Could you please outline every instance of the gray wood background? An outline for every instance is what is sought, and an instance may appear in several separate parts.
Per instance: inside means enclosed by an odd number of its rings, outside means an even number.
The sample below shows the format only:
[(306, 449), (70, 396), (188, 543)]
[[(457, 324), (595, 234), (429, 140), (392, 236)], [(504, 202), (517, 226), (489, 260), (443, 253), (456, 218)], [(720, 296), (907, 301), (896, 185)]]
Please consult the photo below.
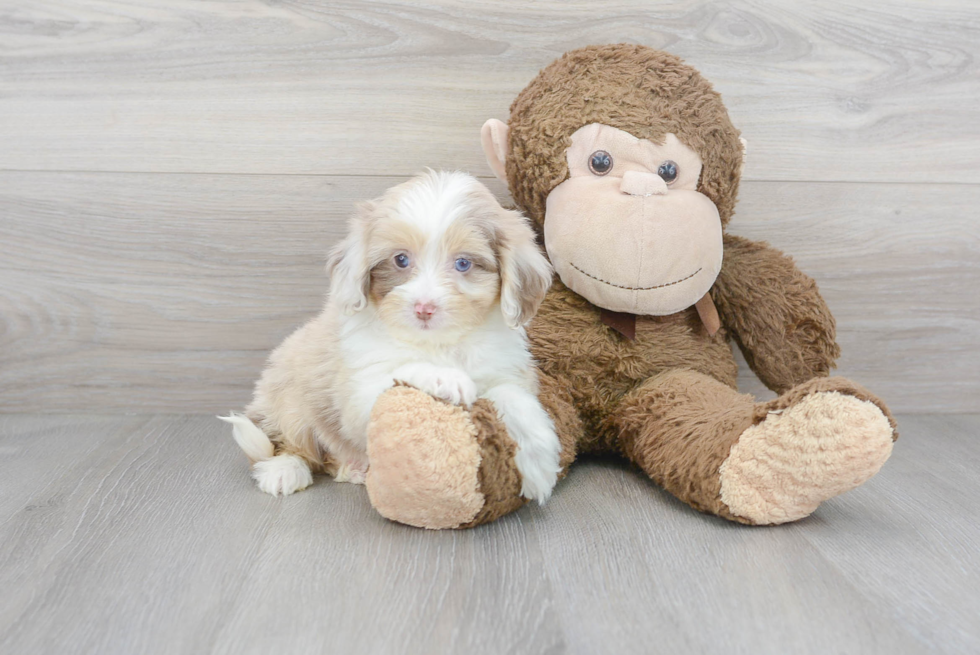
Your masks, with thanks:
[[(958, 412), (980, 410), (980, 71), (980, 6), (966, 0), (883, 2), (493, 2), (235, 2), (55, 0), (29, 3), (0, 0), (0, 412), (212, 412), (243, 406), (268, 351), (320, 305), (324, 289), (323, 260), (354, 203), (425, 167), (465, 169), (489, 179), (477, 135), (487, 117), (505, 118), (510, 101), (541, 67), (568, 49), (592, 43), (628, 41), (660, 47), (681, 55), (713, 81), (749, 144), (748, 167), (733, 232), (767, 240), (790, 253), (819, 283), (837, 318), (844, 354), (838, 371), (866, 384), (903, 412)], [(761, 386), (746, 372), (743, 387), (756, 391)]]

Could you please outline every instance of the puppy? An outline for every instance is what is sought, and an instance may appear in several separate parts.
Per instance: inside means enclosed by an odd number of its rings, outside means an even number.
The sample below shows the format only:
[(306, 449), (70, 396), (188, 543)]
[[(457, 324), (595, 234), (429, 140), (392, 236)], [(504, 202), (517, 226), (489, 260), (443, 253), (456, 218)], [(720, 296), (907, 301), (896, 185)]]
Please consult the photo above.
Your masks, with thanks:
[(254, 463), (253, 474), (263, 492), (287, 495), (311, 485), (311, 471), (331, 473), (337, 480), (363, 484), (369, 463), (366, 451), (369, 416), (377, 397), (399, 380), (451, 403), (468, 406), (478, 398), (490, 399), (517, 445), (516, 464), (523, 478), (522, 495), (543, 504), (551, 494), (559, 469), (559, 443), (552, 421), (537, 400), (537, 379), (523, 326), (534, 316), (552, 280), (552, 269), (536, 244), (533, 232), (523, 215), (503, 209), (484, 185), (464, 173), (429, 171), (387, 191), (381, 198), (361, 205), (349, 224), (350, 233), (329, 256), (330, 290), (323, 312), (286, 339), (272, 354), (244, 416), (218, 417), (232, 424), (235, 439)]

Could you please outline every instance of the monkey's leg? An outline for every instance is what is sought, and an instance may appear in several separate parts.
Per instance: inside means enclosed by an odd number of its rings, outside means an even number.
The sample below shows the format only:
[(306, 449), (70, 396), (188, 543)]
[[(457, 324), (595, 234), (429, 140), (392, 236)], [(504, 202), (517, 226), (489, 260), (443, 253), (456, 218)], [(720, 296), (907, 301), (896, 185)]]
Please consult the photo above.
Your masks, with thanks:
[(818, 378), (797, 386), (771, 402), (759, 403), (712, 378), (689, 371), (670, 371), (650, 379), (626, 396), (609, 420), (609, 428), (618, 432), (623, 452), (664, 488), (694, 508), (738, 522), (753, 524), (777, 524), (800, 519), (812, 513), (821, 502), (862, 484), (878, 471), (890, 454), (894, 437), (894, 423), (883, 404), (863, 389), (842, 378)]
[[(520, 508), (527, 500), (520, 496), (522, 481), (514, 459), (517, 448), (491, 402), (480, 399), (469, 410), (440, 401), (412, 387), (400, 385), (383, 393), (374, 407), (368, 433), (369, 466), (366, 484), (373, 506), (386, 518), (413, 526), (434, 529), (474, 527)], [(540, 401), (555, 423), (561, 444), (561, 478), (575, 456), (575, 446), (582, 424), (564, 392), (551, 380), (541, 376)]]

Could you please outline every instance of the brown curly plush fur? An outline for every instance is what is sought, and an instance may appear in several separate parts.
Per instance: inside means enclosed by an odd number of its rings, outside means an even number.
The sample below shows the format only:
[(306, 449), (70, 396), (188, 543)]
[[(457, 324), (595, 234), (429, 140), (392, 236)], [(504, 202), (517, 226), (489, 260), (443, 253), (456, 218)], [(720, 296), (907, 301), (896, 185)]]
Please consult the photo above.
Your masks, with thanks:
[(578, 452), (620, 452), (617, 432), (609, 429), (606, 419), (625, 395), (644, 381), (664, 371), (680, 368), (694, 370), (735, 388), (737, 367), (723, 327), (714, 337), (708, 335), (695, 309), (664, 317), (637, 316), (635, 341), (628, 341), (601, 322), (599, 309), (567, 288), (560, 280), (556, 279), (528, 332), (533, 354), (541, 370), (541, 378), (550, 380), (539, 395), (546, 406), (555, 402), (546, 391), (550, 389), (562, 389), (584, 426), (578, 441)]
[(743, 352), (748, 363), (768, 388), (780, 393), (815, 376), (827, 376), (841, 353), (835, 339), (835, 321), (820, 295), (815, 282), (796, 268), (791, 258), (763, 243), (750, 241), (736, 236), (724, 235), (725, 258), (721, 272), (712, 290), (712, 296), (724, 324), (729, 326), (732, 336)]
[(472, 520), (460, 527), (470, 527), (491, 521), (522, 506), (527, 501), (520, 496), (521, 484), (521, 477), (513, 463), (517, 445), (508, 434), (491, 403), (479, 399), (470, 410), (470, 417), (477, 429), (477, 437), (481, 452), (481, 465), (478, 472), (479, 488), (485, 498), (485, 505)]
[[(733, 515), (721, 500), (719, 470), (740, 434), (755, 422), (815, 391), (835, 390), (875, 403), (895, 426), (884, 403), (844, 378), (826, 378), (840, 352), (835, 339), (835, 323), (813, 280), (798, 270), (791, 259), (767, 245), (725, 234), (723, 268), (711, 292), (723, 326), (711, 337), (693, 308), (666, 317), (637, 316), (635, 341), (625, 339), (601, 322), (600, 310), (556, 279), (528, 333), (541, 372), (543, 402), (555, 419), (564, 444), (574, 438), (575, 452), (611, 452), (627, 456), (669, 491), (697, 509), (746, 523), (747, 519)], [(743, 152), (738, 131), (732, 126), (720, 97), (699, 73), (672, 55), (636, 45), (590, 46), (568, 53), (547, 67), (520, 93), (511, 108), (507, 172), (510, 189), (520, 208), (543, 224), (548, 193), (569, 176), (565, 155), (572, 134), (587, 123), (600, 122), (659, 143), (670, 131), (701, 156), (703, 167), (698, 189), (715, 203), (725, 226), (734, 212)], [(768, 387), (784, 395), (770, 403), (759, 403), (735, 390), (737, 370), (730, 342), (738, 343), (752, 369)]]
[(718, 472), (738, 437), (753, 421), (754, 399), (750, 396), (736, 393), (732, 388), (704, 375), (688, 370), (674, 370), (665, 372), (645, 382), (624, 398), (610, 421), (611, 427), (618, 431), (625, 454), (651, 476), (653, 480), (680, 499), (695, 508), (741, 522), (746, 522), (730, 513), (720, 498), (721, 484)]
[(723, 225), (730, 221), (736, 202), (742, 153), (739, 133), (731, 123), (720, 96), (695, 69), (683, 63), (681, 59), (668, 53), (634, 45), (590, 46), (567, 53), (544, 69), (517, 97), (510, 107), (510, 157), (507, 163), (507, 179), (515, 201), (538, 223), (544, 222), (545, 201), (551, 190), (569, 176), (565, 156), (573, 132), (589, 123), (601, 123), (627, 131), (636, 137), (662, 143), (667, 133), (672, 133), (701, 156), (704, 165), (698, 190), (716, 203)]

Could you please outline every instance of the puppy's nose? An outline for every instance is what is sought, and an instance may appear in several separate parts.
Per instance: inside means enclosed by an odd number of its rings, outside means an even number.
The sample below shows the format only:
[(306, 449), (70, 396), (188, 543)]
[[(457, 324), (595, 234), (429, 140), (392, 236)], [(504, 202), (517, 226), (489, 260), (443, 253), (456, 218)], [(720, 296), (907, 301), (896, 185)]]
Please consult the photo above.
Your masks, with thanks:
[(427, 321), (432, 317), (436, 310), (436, 307), (434, 303), (427, 301), (420, 301), (415, 304), (414, 309), (416, 315), (420, 320)]
[(631, 195), (638, 196), (663, 195), (667, 193), (668, 188), (664, 180), (658, 175), (653, 173), (638, 171), (627, 171), (623, 176), (621, 184), (621, 192)]

